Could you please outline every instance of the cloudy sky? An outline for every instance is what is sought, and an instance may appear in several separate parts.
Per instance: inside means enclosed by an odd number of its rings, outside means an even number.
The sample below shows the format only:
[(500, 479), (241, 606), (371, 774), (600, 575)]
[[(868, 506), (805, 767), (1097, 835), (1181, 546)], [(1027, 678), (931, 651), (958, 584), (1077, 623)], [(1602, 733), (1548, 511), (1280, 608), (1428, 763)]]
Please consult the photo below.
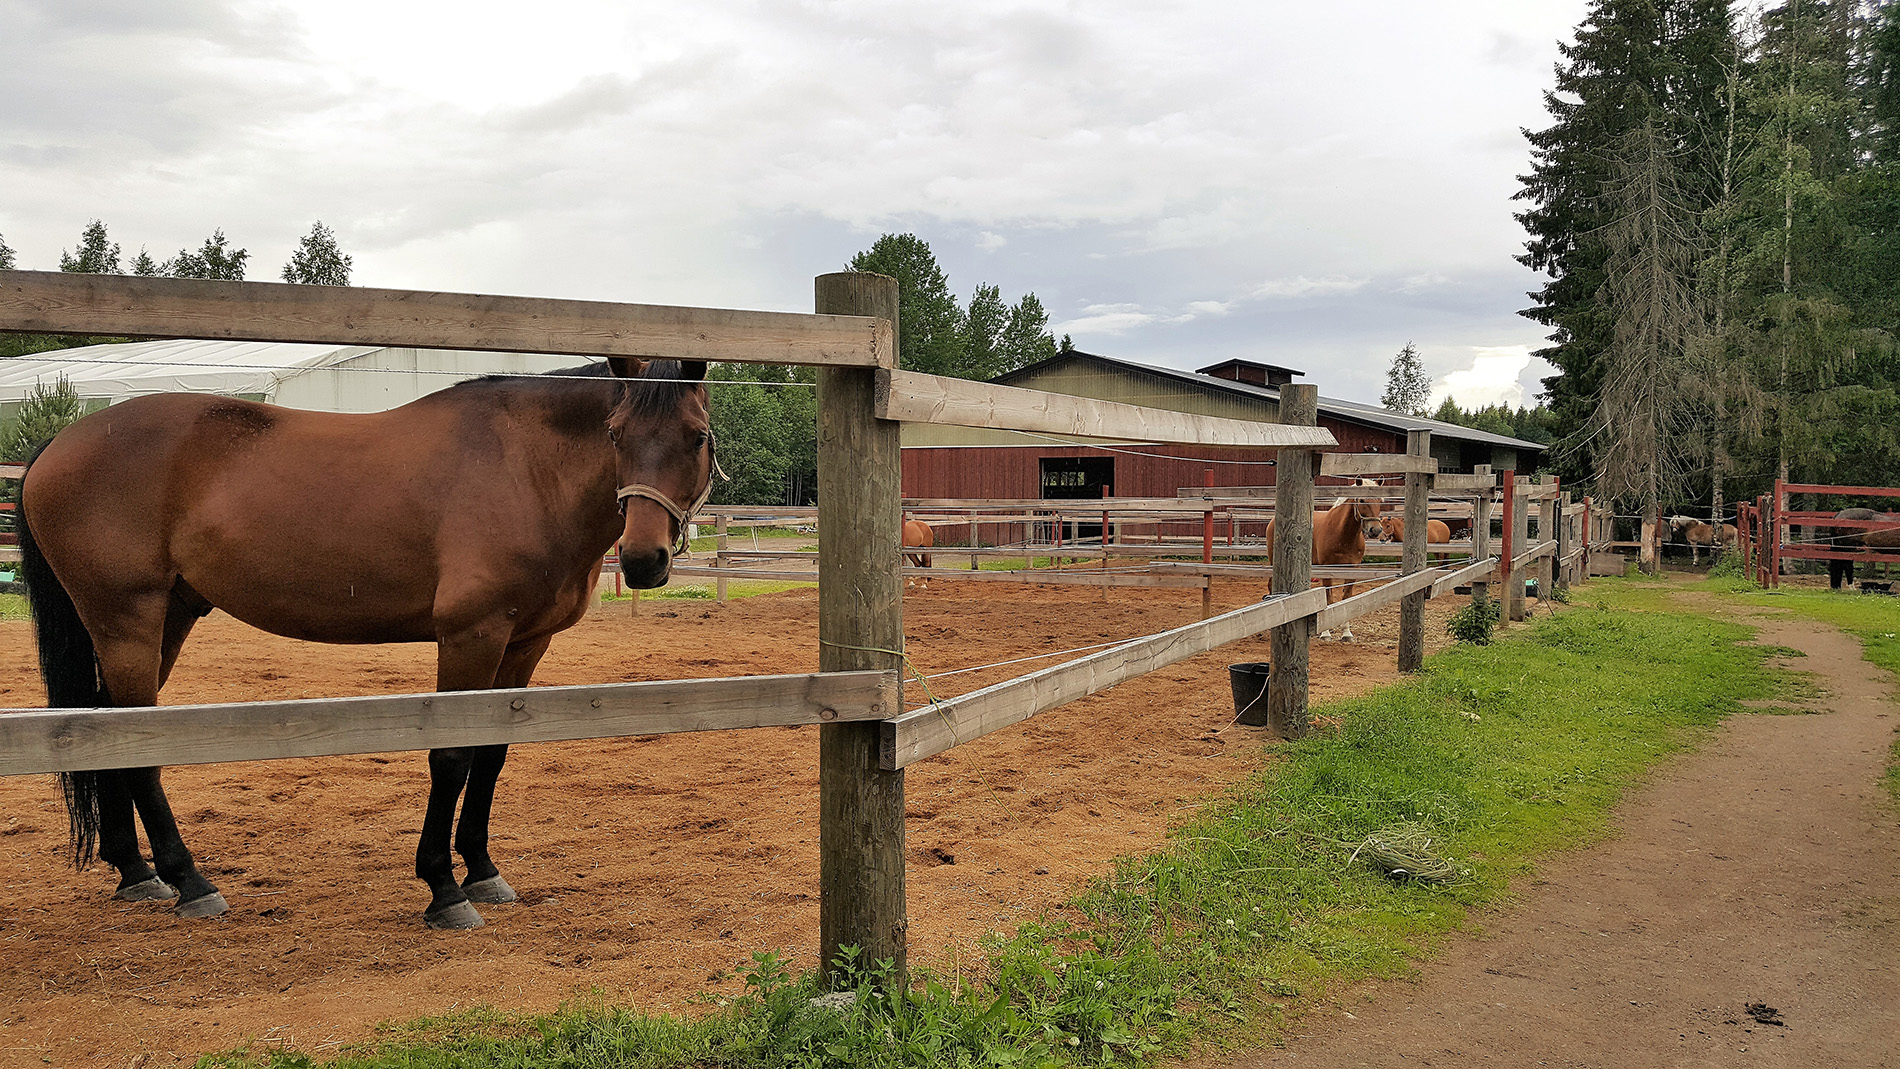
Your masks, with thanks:
[(1080, 349), (1188, 369), (1238, 356), (1300, 367), (1328, 395), (1376, 401), (1393, 352), (1412, 340), (1438, 384), (1465, 404), (1530, 398), (1548, 369), (1528, 356), (1542, 331), (1515, 314), (1538, 279), (1511, 260), (1523, 242), (1509, 199), (1528, 163), (1520, 128), (1546, 125), (1540, 97), (1585, 0), (1364, 0), (1351, 6), (1260, 0), (965, 0), (423, 1), (417, 0), (0, 0), (0, 231), (25, 268), (52, 269), (89, 219), (102, 218), (128, 258), (142, 246), (161, 259), (221, 228), (252, 254), (250, 278), (271, 279), (316, 218), (338, 232), (358, 284), (809, 311), (811, 282), (887, 231), (912, 231), (931, 243), (959, 295), (991, 282), (1010, 300), (1033, 289)]

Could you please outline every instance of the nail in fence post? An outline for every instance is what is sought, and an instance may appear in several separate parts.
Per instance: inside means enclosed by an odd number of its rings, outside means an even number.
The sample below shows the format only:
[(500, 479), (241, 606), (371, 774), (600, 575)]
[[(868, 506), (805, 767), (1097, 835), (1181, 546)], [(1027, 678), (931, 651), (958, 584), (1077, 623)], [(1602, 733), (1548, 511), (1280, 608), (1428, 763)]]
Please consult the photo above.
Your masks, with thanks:
[[(901, 670), (902, 622), (899, 423), (878, 420), (874, 413), (875, 374), (871, 369), (828, 367), (820, 370), (818, 385), (819, 615), (820, 671)], [(832, 967), (841, 946), (856, 945), (865, 964), (891, 960), (900, 986), (907, 968), (904, 836), (904, 772), (879, 770), (879, 722), (821, 724), (819, 728), (820, 822), (820, 969), (828, 984), (839, 980)], [(898, 291), (895, 279), (871, 273), (844, 272), (818, 276), (814, 284), (816, 313), (875, 316), (897, 323)]]
[[(1405, 473), (1404, 524), (1401, 571), (1406, 576), (1423, 570), (1426, 565), (1429, 515), (1428, 508), (1428, 474), (1414, 471)], [(1400, 604), (1398, 667), (1400, 671), (1412, 672), (1421, 669), (1424, 653), (1424, 606), (1427, 592), (1421, 590), (1403, 597)], [(1431, 455), (1429, 430), (1410, 430), (1407, 437), (1407, 455), (1413, 457), (1427, 457)]]
[[(1316, 450), (1281, 448), (1276, 455), (1275, 524), (1271, 591), (1276, 594), (1295, 594), (1305, 592), (1311, 585), (1313, 546), (1312, 525)], [(1272, 629), (1266, 723), (1282, 738), (1303, 737), (1310, 728), (1307, 709), (1309, 649), (1316, 618), (1306, 617)], [(1317, 386), (1290, 383), (1280, 386), (1279, 421), (1284, 424), (1308, 426), (1317, 425)]]

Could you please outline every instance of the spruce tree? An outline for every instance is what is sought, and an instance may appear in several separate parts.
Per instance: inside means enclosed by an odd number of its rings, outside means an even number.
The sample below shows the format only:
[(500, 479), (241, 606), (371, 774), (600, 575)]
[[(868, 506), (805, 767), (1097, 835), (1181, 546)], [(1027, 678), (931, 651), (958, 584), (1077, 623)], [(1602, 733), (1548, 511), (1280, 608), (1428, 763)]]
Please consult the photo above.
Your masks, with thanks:
[(16, 263), (16, 252), (4, 242), (4, 236), (0, 234), (0, 270), (8, 270), (15, 269)]
[(899, 360), (905, 369), (935, 374), (957, 375), (962, 367), (964, 350), (961, 313), (944, 274), (927, 242), (913, 234), (884, 234), (867, 250), (856, 254), (847, 265), (848, 270), (874, 272), (894, 277), (899, 285)]
[(1424, 416), (1429, 397), (1431, 380), (1424, 370), (1414, 344), (1409, 341), (1395, 355), (1389, 368), (1387, 384), (1381, 399), (1381, 406), (1404, 415)]

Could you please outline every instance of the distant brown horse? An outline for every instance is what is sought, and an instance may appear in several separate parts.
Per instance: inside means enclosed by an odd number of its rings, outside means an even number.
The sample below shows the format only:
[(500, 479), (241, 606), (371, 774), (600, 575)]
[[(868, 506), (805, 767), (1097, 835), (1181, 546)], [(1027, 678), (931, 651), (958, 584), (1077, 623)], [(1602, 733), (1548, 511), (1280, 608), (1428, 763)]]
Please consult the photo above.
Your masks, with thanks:
[[(1829, 542), (1840, 547), (1862, 546), (1885, 549), (1900, 548), (1900, 525), (1887, 527), (1865, 528), (1832, 528)], [(1830, 589), (1840, 590), (1844, 579), (1851, 585), (1854, 575), (1855, 562), (1844, 560), (1829, 560)], [(1884, 514), (1866, 508), (1853, 508), (1835, 513), (1834, 519), (1869, 521), (1883, 519)]]
[(1699, 560), (1701, 550), (1714, 549), (1714, 540), (1719, 537), (1723, 548), (1732, 548), (1737, 545), (1737, 528), (1731, 524), (1722, 524), (1719, 531), (1708, 522), (1684, 515), (1669, 516), (1672, 541), (1679, 539), (1691, 548), (1693, 560)]
[[(618, 359), (551, 377), (493, 377), (460, 384), (382, 414), (322, 414), (209, 395), (167, 394), (131, 399), (74, 422), (39, 452), (25, 475), (20, 520), (23, 561), (50, 701), (54, 707), (152, 706), (193, 625), (215, 607), (263, 630), (295, 638), (338, 643), (433, 642), (438, 648), (438, 691), (526, 686), (553, 635), (580, 621), (592, 599), (606, 551), (616, 544), (623, 575), (635, 588), (664, 585), (690, 517), (709, 493), (714, 458), (702, 364)], [(98, 855), (119, 870), (118, 898), (179, 901), (179, 916), (214, 917), (228, 907), (183, 843), (155, 768), (70, 773), (62, 777), (79, 865)], [(466, 928), (483, 923), (471, 903), (514, 900), (488, 849), (490, 811), (506, 745), (431, 750), (431, 785), (416, 857), (416, 873), (432, 892), (424, 918), (431, 927)], [(152, 865), (141, 857), (134, 825), (135, 809), (151, 839)], [(451, 853), (451, 828), (468, 877), (457, 885)]]
[[(901, 533), (901, 543), (904, 548), (929, 548), (934, 546), (934, 530), (930, 525), (910, 518), (907, 514), (903, 519)], [(931, 566), (931, 554), (906, 553), (905, 557), (914, 566), (927, 568)], [(921, 578), (921, 585), (927, 587), (928, 577)]]
[[(1313, 565), (1319, 566), (1356, 565), (1363, 562), (1366, 546), (1364, 529), (1366, 520), (1380, 520), (1382, 502), (1378, 500), (1357, 500), (1348, 497), (1324, 512), (1315, 513), (1313, 519)], [(1334, 588), (1344, 583), (1343, 597), (1351, 597), (1356, 583), (1352, 580), (1323, 578), (1319, 581), (1328, 589), (1328, 604), (1335, 602)], [(1271, 564), (1276, 521), (1269, 521), (1265, 535)], [(1354, 641), (1348, 621), (1340, 637), (1341, 641)], [(1330, 637), (1329, 631), (1320, 637)]]

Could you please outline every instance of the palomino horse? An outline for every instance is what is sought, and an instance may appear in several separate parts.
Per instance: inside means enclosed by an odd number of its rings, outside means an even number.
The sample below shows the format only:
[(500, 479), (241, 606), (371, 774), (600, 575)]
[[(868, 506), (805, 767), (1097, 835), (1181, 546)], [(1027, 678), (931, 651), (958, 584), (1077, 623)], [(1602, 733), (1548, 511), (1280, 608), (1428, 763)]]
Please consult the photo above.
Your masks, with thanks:
[[(1681, 540), (1691, 548), (1693, 560), (1699, 560), (1701, 550), (1713, 550), (1717, 529), (1708, 522), (1684, 515), (1672, 515), (1668, 520), (1671, 530), (1671, 540)], [(1737, 543), (1737, 528), (1731, 524), (1722, 524), (1719, 533), (1723, 549), (1736, 547)]]
[[(1366, 547), (1364, 528), (1367, 520), (1380, 520), (1382, 500), (1342, 499), (1327, 511), (1315, 513), (1313, 519), (1313, 562), (1314, 566), (1356, 565), (1363, 562)], [(1356, 584), (1351, 580), (1324, 578), (1319, 581), (1328, 589), (1328, 604), (1334, 602), (1333, 589), (1344, 582), (1343, 597), (1351, 597)], [(1269, 551), (1269, 565), (1272, 565), (1275, 522), (1269, 521), (1265, 537)], [(1340, 641), (1354, 641), (1348, 621), (1340, 637)], [(1322, 633), (1321, 638), (1330, 637), (1329, 633)]]
[[(715, 469), (703, 365), (616, 359), (553, 377), (487, 378), (464, 383), (381, 414), (322, 414), (215, 396), (172, 394), (130, 399), (71, 424), (38, 453), (25, 476), (20, 527), (24, 566), (50, 701), (54, 707), (152, 706), (195, 622), (216, 607), (262, 630), (302, 639), (340, 643), (433, 642), (438, 646), (438, 691), (526, 686), (553, 635), (583, 618), (608, 551), (617, 543), (623, 574), (634, 587), (661, 587)], [(179, 901), (178, 915), (203, 918), (225, 912), (226, 901), (198, 869), (177, 828), (156, 768), (70, 773), (62, 777), (79, 866), (97, 855), (119, 870), (118, 898)], [(490, 811), (505, 744), (430, 751), (431, 783), (415, 871), (432, 892), (424, 918), (431, 927), (468, 928), (483, 922), (471, 903), (514, 900), (487, 848)], [(456, 804), (467, 790), (453, 844), (468, 872), (458, 886), (450, 852)], [(133, 822), (135, 809), (151, 839), (152, 865), (142, 859)]]
[[(1889, 527), (1865, 528), (1833, 528), (1829, 543), (1840, 546), (1861, 546), (1886, 549), (1900, 548), (1900, 525)], [(1844, 579), (1851, 584), (1854, 574), (1855, 562), (1844, 560), (1828, 560), (1830, 589), (1840, 590)], [(1870, 521), (1883, 518), (1883, 514), (1870, 509), (1856, 508), (1836, 512), (1834, 519)]]
[[(930, 548), (934, 546), (934, 530), (930, 525), (910, 518), (907, 514), (903, 519), (901, 531), (901, 543), (904, 548)], [(926, 568), (931, 567), (931, 556), (927, 553), (909, 553), (904, 555), (911, 565)], [(921, 585), (927, 588), (928, 576), (922, 578)]]

